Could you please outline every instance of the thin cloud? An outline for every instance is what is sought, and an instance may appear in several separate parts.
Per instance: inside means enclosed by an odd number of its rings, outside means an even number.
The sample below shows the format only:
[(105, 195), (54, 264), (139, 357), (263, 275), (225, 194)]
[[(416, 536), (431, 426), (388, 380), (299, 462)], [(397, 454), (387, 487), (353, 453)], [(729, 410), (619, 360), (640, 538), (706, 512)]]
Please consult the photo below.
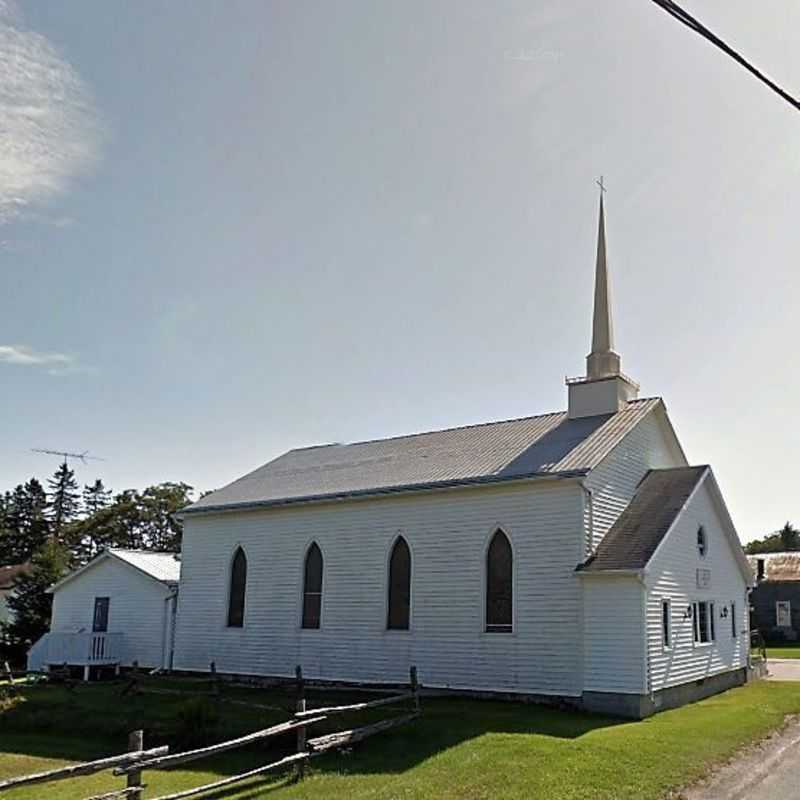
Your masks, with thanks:
[(38, 367), (45, 368), (50, 375), (59, 376), (90, 371), (92, 369), (79, 364), (74, 355), (56, 352), (44, 352), (22, 345), (0, 345), (0, 364), (6, 364), (27, 367)]
[(97, 159), (101, 137), (98, 116), (88, 89), (74, 69), (60, 55), (46, 37), (25, 29), (16, 5), (0, 0), (0, 154), (0, 224), (19, 216), (30, 206), (44, 201), (63, 190), (70, 179), (89, 168)]

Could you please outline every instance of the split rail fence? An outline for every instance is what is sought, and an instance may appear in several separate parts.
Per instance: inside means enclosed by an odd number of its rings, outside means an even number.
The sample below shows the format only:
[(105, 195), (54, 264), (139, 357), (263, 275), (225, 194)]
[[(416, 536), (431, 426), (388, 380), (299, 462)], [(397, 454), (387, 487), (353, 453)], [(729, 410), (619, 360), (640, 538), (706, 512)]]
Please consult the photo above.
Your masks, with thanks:
[[(129, 751), (119, 755), (10, 779), (0, 782), (0, 791), (19, 786), (53, 781), (92, 774), (111, 768), (114, 775), (126, 777), (126, 787), (91, 797), (86, 800), (117, 800), (123, 798), (141, 799), (145, 785), (142, 774), (145, 769), (163, 769), (188, 763), (292, 732), (296, 733), (295, 752), (263, 766), (204, 785), (161, 796), (154, 800), (179, 800), (218, 790), (285, 767), (294, 766), (296, 780), (303, 779), (307, 761), (333, 749), (350, 745), (417, 719), (421, 715), (420, 692), (416, 667), (410, 667), (410, 682), (408, 690), (370, 701), (317, 708), (306, 708), (306, 682), (298, 665), (294, 682), (296, 689), (295, 713), (291, 719), (234, 739), (171, 755), (167, 746), (144, 750), (143, 731), (133, 731), (129, 737)], [(360, 726), (311, 738), (307, 736), (308, 728), (338, 715), (358, 712), (399, 703), (409, 704), (411, 708), (405, 713)], [(254, 708), (285, 709), (239, 701), (227, 700)], [(216, 671), (212, 670), (213, 685), (219, 686)], [(138, 691), (155, 692), (160, 690), (139, 688)], [(134, 681), (137, 687), (141, 681), (134, 675)], [(129, 683), (126, 692), (135, 687)], [(177, 692), (187, 694), (199, 694), (195, 692)]]

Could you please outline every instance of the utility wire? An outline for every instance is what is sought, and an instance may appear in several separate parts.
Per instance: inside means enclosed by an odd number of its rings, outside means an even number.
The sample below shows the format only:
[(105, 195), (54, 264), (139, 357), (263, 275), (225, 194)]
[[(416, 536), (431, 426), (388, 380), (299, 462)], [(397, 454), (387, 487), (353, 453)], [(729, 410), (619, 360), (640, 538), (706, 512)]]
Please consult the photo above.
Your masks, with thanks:
[(673, 17), (716, 46), (736, 61), (785, 100), (797, 110), (800, 110), (800, 102), (752, 65), (746, 59), (713, 33), (695, 18), (671, 0), (651, 0)]

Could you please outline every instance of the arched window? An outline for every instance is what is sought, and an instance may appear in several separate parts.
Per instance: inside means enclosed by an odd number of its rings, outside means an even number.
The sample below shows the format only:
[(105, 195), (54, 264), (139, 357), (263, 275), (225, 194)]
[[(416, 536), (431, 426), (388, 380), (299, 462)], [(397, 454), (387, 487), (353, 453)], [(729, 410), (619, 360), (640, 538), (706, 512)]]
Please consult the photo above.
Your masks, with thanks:
[(243, 627), (247, 576), (247, 560), (243, 550), (240, 546), (236, 551), (231, 565), (228, 610), (228, 618), (227, 623), (229, 627)]
[(697, 533), (697, 546), (698, 552), (701, 557), (705, 557), (708, 549), (706, 532), (703, 526), (699, 526)]
[(387, 628), (395, 630), (409, 630), (410, 616), (411, 574), (411, 556), (409, 548), (404, 538), (399, 536), (392, 549), (389, 565), (388, 607)]
[(513, 586), (513, 557), (510, 543), (503, 531), (498, 529), (493, 536), (487, 552), (486, 571), (486, 632), (512, 632)]
[(304, 574), (304, 584), (302, 622), (302, 628), (315, 629), (320, 628), (322, 592), (323, 558), (320, 549), (316, 543), (312, 543), (307, 552), (305, 561)]

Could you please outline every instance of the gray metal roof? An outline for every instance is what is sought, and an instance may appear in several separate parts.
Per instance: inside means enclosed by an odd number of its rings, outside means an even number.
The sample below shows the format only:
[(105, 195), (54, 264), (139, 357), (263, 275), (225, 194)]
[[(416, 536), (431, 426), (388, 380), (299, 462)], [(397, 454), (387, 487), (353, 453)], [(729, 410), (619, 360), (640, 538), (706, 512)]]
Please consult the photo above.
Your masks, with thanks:
[(630, 503), (618, 518), (601, 542), (595, 554), (577, 569), (592, 572), (643, 569), (683, 508), (691, 493), (709, 470), (709, 466), (693, 466), (656, 470), (651, 470), (643, 479)]
[(619, 413), (569, 420), (566, 412), (561, 412), (351, 444), (328, 445), (292, 450), (184, 509), (187, 513), (239, 507), (266, 505), (472, 483), (491, 482), (524, 477), (583, 474), (596, 466), (618, 442), (661, 402), (659, 397), (629, 402)]
[(109, 552), (159, 581), (166, 583), (179, 583), (181, 564), (178, 553), (160, 552), (115, 548), (108, 548)]

